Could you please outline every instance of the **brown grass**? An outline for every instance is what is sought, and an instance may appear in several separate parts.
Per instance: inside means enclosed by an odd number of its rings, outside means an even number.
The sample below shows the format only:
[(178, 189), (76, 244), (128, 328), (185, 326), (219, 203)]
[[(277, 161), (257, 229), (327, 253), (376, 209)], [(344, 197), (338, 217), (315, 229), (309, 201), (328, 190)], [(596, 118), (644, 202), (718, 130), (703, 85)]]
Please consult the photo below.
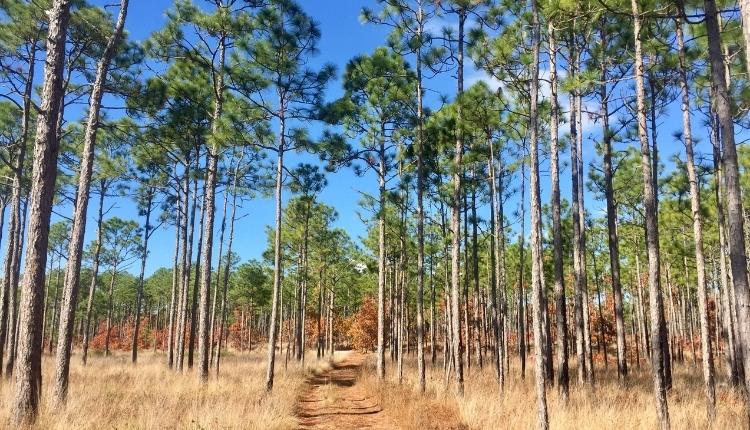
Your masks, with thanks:
[[(494, 370), (487, 366), (480, 370), (473, 362), (471, 369), (466, 372), (465, 393), (463, 399), (456, 396), (453, 384), (446, 390), (440, 358), (433, 369), (427, 362), (427, 394), (421, 398), (417, 393), (415, 356), (411, 355), (404, 362), (404, 383), (399, 386), (395, 377), (396, 365), (387, 357), (388, 381), (384, 384), (378, 384), (374, 376), (374, 359), (368, 361), (367, 376), (363, 376), (363, 381), (378, 390), (385, 407), (399, 414), (399, 422), (409, 429), (442, 428), (458, 428), (462, 425), (472, 429), (536, 429), (536, 394), (533, 384), (533, 356), (527, 363), (526, 380), (521, 379), (517, 360), (511, 363), (511, 373), (504, 392), (500, 392), (495, 377)], [(548, 390), (548, 409), (551, 429), (599, 429), (610, 428), (649, 429), (658, 428), (650, 375), (644, 361), (640, 369), (634, 368), (625, 387), (619, 386), (613, 366), (597, 368), (597, 379), (594, 389), (577, 387), (575, 362), (571, 364), (571, 389), (569, 405), (563, 405), (554, 386)], [(673, 388), (669, 395), (669, 407), (672, 429), (692, 429), (709, 428), (700, 368), (687, 363), (675, 367)], [(718, 429), (743, 428), (743, 409), (740, 394), (719, 383), (717, 390), (717, 416), (713, 427)], [(717, 368), (717, 378), (724, 376)]]
[[(310, 372), (323, 372), (329, 365), (325, 362), (316, 362), (312, 353), (305, 368), (291, 362), (285, 371), (283, 356), (279, 356), (273, 393), (266, 394), (263, 385), (266, 366), (264, 348), (255, 352), (228, 356), (223, 359), (222, 374), (202, 387), (193, 371), (180, 374), (167, 370), (163, 354), (142, 353), (137, 366), (129, 364), (129, 355), (119, 353), (111, 357), (93, 356), (86, 367), (81, 366), (78, 355), (74, 357), (71, 370), (71, 389), (67, 406), (57, 412), (50, 408), (53, 357), (45, 356), (43, 365), (45, 382), (42, 408), (35, 429), (290, 429), (298, 426), (295, 405)], [(373, 356), (369, 357), (357, 382), (363, 390), (376, 396), (385, 413), (403, 429), (528, 429), (536, 427), (536, 396), (533, 386), (533, 367), (530, 359), (525, 381), (520, 378), (517, 361), (512, 361), (509, 380), (502, 394), (497, 387), (493, 370), (487, 366), (480, 370), (475, 364), (467, 373), (465, 397), (457, 398), (453, 386), (445, 387), (439, 358), (435, 369), (427, 363), (428, 391), (423, 397), (417, 393), (415, 357), (412, 353), (405, 361), (404, 380), (399, 386), (395, 377), (395, 363), (387, 359), (388, 379), (382, 385), (375, 377)], [(626, 387), (619, 386), (612, 366), (598, 368), (595, 388), (580, 389), (573, 381), (569, 405), (561, 404), (555, 387), (548, 390), (550, 426), (556, 429), (593, 429), (610, 428), (651, 429), (657, 427), (650, 375), (644, 362), (640, 369), (633, 368)], [(673, 429), (708, 428), (700, 369), (689, 363), (675, 367), (673, 389), (668, 397)], [(717, 387), (717, 418), (712, 428), (740, 428), (744, 425), (740, 395), (722, 384)], [(12, 384), (4, 380), (0, 389), (0, 428), (7, 425)], [(571, 366), (571, 378), (576, 378), (574, 362)], [(718, 379), (724, 375), (717, 369)]]
[[(90, 358), (88, 366), (83, 367), (78, 356), (74, 356), (71, 365), (71, 382), (68, 403), (62, 410), (52, 410), (50, 403), (52, 392), (54, 358), (45, 355), (43, 365), (43, 397), (41, 411), (35, 429), (244, 429), (291, 429), (297, 426), (294, 410), (297, 394), (304, 383), (307, 372), (326, 366), (325, 362), (316, 362), (313, 356), (308, 356), (308, 365), (305, 369), (291, 362), (285, 371), (283, 357), (277, 356), (276, 374), (273, 393), (266, 394), (264, 384), (266, 367), (265, 348), (254, 352), (222, 357), (221, 375), (217, 379), (213, 374), (204, 387), (200, 384), (195, 373), (191, 371), (179, 374), (167, 369), (164, 354), (141, 353), (137, 367), (130, 364), (129, 354), (119, 353), (109, 357), (95, 356)], [(0, 427), (7, 426), (10, 412), (8, 405), (12, 395), (12, 383), (4, 381), (1, 388)]]

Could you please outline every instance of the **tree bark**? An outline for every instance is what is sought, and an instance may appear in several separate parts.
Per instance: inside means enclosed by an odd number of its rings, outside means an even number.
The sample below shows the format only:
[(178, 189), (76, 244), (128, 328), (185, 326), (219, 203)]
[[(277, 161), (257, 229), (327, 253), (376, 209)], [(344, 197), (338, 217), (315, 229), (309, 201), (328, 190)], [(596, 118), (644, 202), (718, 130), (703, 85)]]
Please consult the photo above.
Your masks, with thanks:
[(648, 257), (649, 291), (650, 312), (652, 324), (651, 342), (652, 356), (652, 376), (654, 388), (655, 404), (661, 430), (669, 430), (670, 422), (666, 394), (665, 374), (661, 371), (662, 365), (663, 352), (660, 332), (664, 320), (662, 303), (661, 298), (659, 248), (658, 215), (656, 211), (656, 194), (655, 185), (652, 180), (652, 171), (651, 156), (646, 127), (645, 98), (643, 80), (643, 59), (641, 51), (641, 18), (638, 0), (631, 0), (633, 24), (634, 28), (636, 104), (636, 108), (638, 133), (641, 146), (641, 161), (643, 178), (646, 231), (646, 237)]
[(531, 167), (530, 186), (532, 235), (531, 233), (533, 308), (533, 324), (535, 348), (535, 380), (537, 399), (538, 429), (545, 430), (549, 428), (546, 396), (546, 380), (544, 360), (543, 329), (542, 325), (546, 310), (544, 306), (544, 293), (542, 288), (543, 270), (541, 238), (541, 205), (539, 175), (538, 140), (538, 117), (539, 63), (540, 28), (537, 4), (537, 0), (531, 0), (532, 18), (532, 50), (529, 119), (529, 140), (531, 152)]
[(266, 378), (266, 389), (269, 393), (273, 387), (276, 342), (278, 335), (278, 306), (281, 293), (281, 251), (282, 191), (283, 159), (285, 143), (285, 121), (283, 99), (280, 104), (280, 126), (278, 155), (276, 171), (275, 200), (275, 226), (274, 249), (274, 270), (273, 291), (271, 315), (271, 320), (269, 325), (268, 348), (268, 364)]
[(140, 271), (136, 296), (134, 328), (131, 345), (131, 362), (136, 364), (137, 360), (141, 310), (144, 290), (145, 270), (148, 253), (148, 243), (151, 233), (151, 228), (150, 221), (152, 209), (152, 204), (155, 190), (152, 186), (147, 189), (145, 221)]
[[(703, 235), (700, 193), (695, 164), (691, 126), (689, 92), (686, 58), (684, 43), (682, 16), (675, 21), (679, 61), (679, 79), (682, 101), (683, 137), (686, 150), (686, 160), (688, 179), (690, 184), (691, 206), (696, 264), (698, 302), (700, 318), (702, 364), (709, 421), (713, 421), (715, 417), (715, 395), (714, 366), (707, 307), (707, 298), (705, 272), (705, 259), (703, 251)], [(680, 14), (684, 15), (684, 6), (680, 3)]]
[[(626, 378), (628, 372), (626, 356), (627, 351), (626, 347), (623, 296), (621, 284), (619, 242), (617, 227), (618, 214), (614, 196), (612, 158), (612, 132), (609, 127), (609, 95), (606, 82), (608, 81), (607, 70), (607, 61), (603, 60), (601, 66), (602, 82), (600, 89), (603, 131), (603, 165), (605, 184), (605, 194), (607, 213), (608, 242), (610, 261), (610, 270), (613, 293), (617, 343), (617, 365), (619, 378)], [(603, 26), (601, 33), (602, 44), (606, 46), (606, 33)]]
[(462, 397), (464, 392), (463, 363), (461, 347), (460, 291), (460, 222), (461, 200), (461, 170), (463, 151), (463, 135), (462, 131), (461, 98), (463, 94), (463, 58), (464, 26), (466, 18), (466, 10), (462, 7), (458, 13), (457, 96), (459, 101), (456, 112), (456, 120), (459, 125), (456, 129), (455, 153), (453, 162), (451, 210), (451, 232), (452, 236), (451, 261), (451, 311), (452, 349), (457, 386), (457, 394)]
[[(738, 343), (741, 351), (744, 374), (745, 392), (750, 391), (750, 287), (748, 283), (747, 259), (745, 246), (744, 225), (740, 180), (730, 96), (724, 73), (724, 63), (721, 48), (721, 37), (717, 19), (717, 8), (714, 0), (704, 0), (706, 17), (705, 21), (708, 39), (709, 57), (711, 65), (711, 84), (716, 112), (719, 120), (723, 150), (723, 170), (727, 196), (727, 210), (729, 257), (736, 302), (737, 324), (739, 335)], [(750, 414), (750, 400), (746, 400), (746, 413)], [(743, 18), (746, 18), (747, 5), (743, 5)], [(747, 29), (742, 32), (747, 36)]]
[(49, 226), (57, 174), (57, 162), (60, 146), (57, 124), (63, 93), (63, 72), (67, 31), (71, 5), (69, 0), (55, 0), (48, 12), (49, 24), (43, 86), (34, 147), (33, 172), (31, 180), (30, 206), (31, 210), (28, 229), (28, 241), (19, 311), (19, 328), (17, 361), (15, 365), (15, 385), (12, 407), (11, 423), (15, 426), (33, 423), (37, 415), (42, 386), (41, 359), (42, 308), (44, 300), (45, 271), (49, 234)]
[(558, 390), (565, 404), (567, 403), (569, 388), (568, 352), (567, 325), (567, 312), (563, 265), (560, 182), (559, 173), (559, 154), (558, 139), (559, 117), (557, 67), (557, 49), (554, 23), (550, 20), (548, 24), (548, 40), (550, 63), (550, 104), (550, 168), (552, 201), (551, 205), (552, 213), (553, 246), (554, 260), (554, 278), (555, 312), (557, 336), (556, 340), (558, 365)]
[(82, 343), (82, 362), (85, 366), (87, 362), (87, 356), (90, 333), (90, 329), (93, 307), (94, 294), (96, 289), (100, 256), (102, 247), (103, 233), (103, 224), (105, 191), (103, 187), (99, 192), (99, 200), (97, 222), (97, 235), (95, 241), (95, 246), (92, 264), (92, 276), (90, 284), (85, 317), (85, 324), (84, 335)]
[(78, 298), (80, 279), (80, 272), (92, 173), (101, 104), (110, 64), (119, 46), (127, 14), (129, 0), (121, 0), (119, 13), (112, 35), (108, 38), (106, 47), (98, 64), (95, 79), (90, 96), (88, 118), (84, 138), (75, 209), (66, 269), (60, 324), (61, 329), (57, 347), (54, 397), (57, 404), (64, 404), (67, 396), (74, 321)]

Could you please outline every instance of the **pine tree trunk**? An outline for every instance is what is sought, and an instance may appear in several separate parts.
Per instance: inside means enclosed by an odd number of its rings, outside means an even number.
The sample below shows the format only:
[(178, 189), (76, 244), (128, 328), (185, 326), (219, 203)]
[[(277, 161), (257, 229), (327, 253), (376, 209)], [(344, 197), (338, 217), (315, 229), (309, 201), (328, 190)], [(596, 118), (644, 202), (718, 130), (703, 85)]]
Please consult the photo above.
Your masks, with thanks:
[[(217, 272), (216, 281), (213, 293), (213, 298), (211, 302), (211, 310), (209, 336), (210, 351), (209, 352), (209, 365), (213, 364), (215, 349), (216, 311), (219, 287), (221, 285), (222, 261), (224, 242), (224, 236), (226, 228), (226, 222), (229, 192), (225, 190), (224, 194), (219, 243), (219, 253), (218, 251), (219, 261)], [(230, 171), (233, 171), (232, 167), (230, 167)]]
[[(29, 55), (29, 67), (26, 77), (26, 85), (24, 89), (22, 113), (22, 131), (16, 157), (16, 163), (13, 169), (13, 176), (11, 200), (11, 216), (9, 222), (8, 239), (0, 299), (0, 375), (3, 371), (3, 358), (8, 338), (8, 328), (14, 326), (12, 316), (15, 312), (16, 288), (20, 264), (21, 240), (24, 226), (21, 220), (21, 204), (23, 171), (29, 135), (29, 127), (32, 105), (31, 100), (35, 73), (37, 44), (37, 40), (31, 40), (31, 49)], [(8, 350), (10, 356), (13, 351)], [(7, 373), (12, 373), (10, 368)]]
[[(386, 157), (384, 136), (381, 136), (379, 151), (379, 165), (378, 178), (379, 184), (378, 231), (378, 323), (376, 369), (378, 379), (382, 381), (385, 377), (385, 294), (386, 272), (385, 214), (386, 204), (386, 165), (387, 161)], [(381, 123), (381, 134), (384, 126)]]
[(546, 395), (546, 378), (544, 366), (543, 325), (544, 314), (546, 310), (543, 298), (543, 271), (541, 233), (541, 205), (539, 175), (538, 142), (538, 117), (539, 63), (540, 27), (536, 0), (531, 0), (532, 18), (532, 49), (529, 116), (529, 138), (531, 157), (531, 164), (530, 187), (532, 232), (531, 236), (533, 305), (533, 324), (535, 348), (535, 381), (537, 397), (538, 428), (544, 430), (549, 428)]
[[(191, 298), (190, 325), (189, 330), (188, 353), (188, 369), (192, 369), (194, 360), (194, 353), (196, 334), (196, 330), (198, 323), (198, 292), (200, 288), (202, 270), (201, 253), (203, 248), (204, 238), (204, 224), (206, 220), (206, 202), (207, 180), (205, 180), (203, 190), (203, 197), (200, 210), (199, 235), (198, 245), (196, 249), (196, 260)], [(195, 191), (197, 197), (197, 180), (195, 181), (196, 187)], [(211, 156), (207, 154), (207, 159)], [(209, 168), (208, 161), (206, 167)]]
[[(723, 147), (723, 168), (727, 197), (729, 258), (736, 302), (737, 324), (739, 334), (738, 341), (742, 357), (742, 364), (744, 372), (745, 392), (750, 391), (750, 287), (748, 283), (747, 259), (745, 246), (744, 225), (738, 164), (730, 97), (724, 73), (724, 63), (721, 48), (721, 37), (717, 19), (716, 4), (714, 0), (705, 0), (706, 26), (711, 67), (711, 84), (716, 112), (718, 116)], [(746, 400), (746, 413), (750, 414), (750, 400)], [(747, 13), (747, 5), (743, 3), (743, 18)], [(742, 32), (747, 36), (746, 30)]]
[[(686, 161), (688, 177), (690, 184), (691, 206), (696, 264), (698, 302), (701, 334), (702, 364), (709, 421), (713, 421), (715, 414), (715, 396), (714, 363), (711, 345), (710, 330), (708, 316), (705, 271), (705, 259), (703, 251), (703, 234), (700, 197), (698, 179), (695, 166), (690, 114), (689, 88), (687, 77), (687, 68), (684, 44), (682, 17), (676, 20), (676, 33), (680, 63), (679, 72), (679, 79), (682, 101), (683, 137), (686, 150)], [(684, 8), (682, 4), (680, 13), (684, 15)], [(691, 345), (693, 340), (691, 335)]]
[(144, 291), (145, 270), (148, 253), (148, 243), (151, 232), (151, 228), (150, 221), (152, 209), (152, 203), (155, 192), (154, 187), (149, 187), (147, 193), (145, 220), (142, 249), (141, 263), (135, 307), (135, 315), (133, 336), (131, 344), (131, 362), (136, 363), (137, 359), (139, 340), (139, 336), (141, 309)]
[(110, 281), (109, 292), (108, 290), (107, 309), (106, 331), (105, 338), (105, 348), (104, 352), (105, 356), (109, 356), (110, 352), (110, 340), (112, 324), (113, 316), (113, 294), (117, 271), (117, 266), (118, 265), (114, 264), (112, 270)]
[(660, 333), (664, 318), (661, 298), (658, 224), (656, 208), (656, 190), (653, 182), (651, 158), (646, 126), (645, 98), (643, 80), (643, 59), (641, 51), (641, 19), (638, 0), (631, 0), (635, 47), (635, 74), (637, 117), (638, 133), (641, 146), (641, 160), (644, 188), (644, 198), (647, 248), (648, 255), (649, 293), (650, 310), (652, 325), (651, 344), (652, 354), (652, 376), (654, 388), (655, 403), (660, 426), (663, 430), (669, 430), (670, 424), (666, 393), (665, 375), (661, 370), (663, 357), (662, 340)]
[(54, 398), (56, 403), (64, 404), (67, 394), (74, 321), (79, 291), (81, 263), (92, 172), (93, 172), (94, 150), (98, 128), (101, 103), (104, 92), (104, 86), (111, 61), (118, 48), (127, 15), (129, 0), (121, 0), (119, 14), (112, 34), (107, 41), (107, 44), (97, 67), (96, 77), (92, 89), (89, 102), (88, 119), (84, 136), (83, 148), (73, 223), (67, 261), (60, 322), (61, 331), (59, 336), (56, 362)]
[[(456, 130), (456, 137), (454, 161), (454, 171), (452, 175), (451, 220), (452, 241), (451, 256), (451, 313), (452, 349), (456, 378), (458, 395), (463, 396), (464, 391), (463, 368), (461, 345), (460, 290), (460, 221), (461, 199), (461, 175), (460, 166), (462, 165), (463, 147), (462, 129), (460, 125)], [(457, 87), (457, 96), (460, 100), (463, 93), (463, 58), (464, 26), (466, 18), (466, 11), (462, 8), (459, 12), (458, 22)], [(461, 106), (460, 101), (457, 106), (456, 119), (458, 124), (462, 124)]]
[[(623, 378), (627, 377), (628, 370), (626, 356), (627, 352), (625, 332), (623, 296), (621, 283), (619, 241), (617, 226), (618, 215), (614, 197), (612, 158), (612, 132), (609, 127), (609, 95), (606, 83), (608, 79), (606, 61), (602, 61), (601, 71), (602, 79), (600, 91), (603, 132), (603, 165), (605, 185), (605, 196), (607, 213), (608, 242), (610, 261), (610, 273), (613, 292), (617, 349), (617, 359), (618, 377)], [(602, 44), (606, 47), (607, 35), (603, 27), (601, 33)]]
[[(198, 352), (199, 356), (199, 380), (204, 381), (208, 378), (209, 360), (209, 308), (211, 281), (214, 223), (215, 225), (215, 199), (219, 151), (218, 135), (213, 137), (217, 139), (212, 148), (208, 150), (208, 171), (206, 176), (204, 206), (205, 217), (202, 236), (201, 263), (202, 270), (201, 274), (199, 320)], [(214, 111), (212, 119), (212, 129), (214, 135), (219, 134), (219, 126), (223, 108), (224, 94), (225, 36), (221, 36), (219, 44), (219, 72), (215, 74), (217, 80), (214, 84), (215, 100)]]
[(554, 25), (550, 20), (548, 24), (548, 40), (550, 64), (550, 109), (551, 113), (550, 126), (550, 161), (552, 225), (553, 237), (554, 272), (555, 313), (557, 336), (556, 343), (557, 347), (558, 369), (558, 375), (557, 379), (558, 389), (564, 403), (567, 403), (569, 388), (567, 321), (566, 297), (564, 279), (561, 216), (561, 206), (559, 167), (559, 154), (558, 139), (559, 117), (557, 69), (557, 49)]
[[(174, 362), (175, 342), (175, 328), (177, 312), (177, 300), (178, 294), (177, 289), (178, 283), (179, 261), (179, 257), (181, 246), (180, 240), (181, 238), (181, 226), (183, 218), (179, 207), (175, 215), (175, 244), (173, 258), (172, 282), (169, 306), (168, 324), (167, 355), (168, 366), (171, 370)], [(180, 202), (179, 193), (179, 184), (175, 188), (177, 192), (176, 202)], [(175, 177), (177, 177), (176, 172), (177, 169), (175, 165)]]
[(57, 123), (61, 108), (63, 95), (63, 71), (67, 30), (70, 13), (70, 2), (66, 0), (55, 0), (48, 11), (49, 23), (43, 87), (41, 91), (41, 103), (37, 123), (31, 184), (31, 192), (29, 198), (31, 210), (28, 227), (28, 241), (19, 310), (19, 328), (17, 361), (15, 365), (15, 386), (13, 398), (11, 423), (15, 426), (34, 423), (37, 414), (41, 393), (42, 308), (44, 300), (45, 271), (49, 236), (49, 227), (57, 174), (57, 162), (60, 146), (60, 137), (57, 133)]
[(283, 100), (280, 109), (280, 126), (278, 155), (276, 171), (275, 210), (274, 264), (274, 275), (271, 314), (271, 319), (269, 327), (268, 346), (268, 364), (266, 378), (266, 390), (270, 392), (273, 387), (275, 356), (276, 344), (278, 336), (278, 320), (279, 311), (278, 306), (281, 293), (281, 259), (282, 255), (281, 250), (282, 192), (283, 158), (285, 147), (285, 126)]
[(93, 307), (94, 296), (96, 288), (99, 268), (99, 263), (102, 246), (103, 234), (103, 220), (104, 212), (103, 208), (104, 204), (105, 192), (104, 185), (99, 191), (99, 200), (97, 220), (97, 235), (95, 241), (96, 242), (92, 263), (92, 276), (89, 288), (85, 318), (85, 324), (84, 335), (82, 343), (82, 362), (85, 366), (87, 362), (88, 348)]
[[(572, 240), (574, 280), (575, 284), (574, 295), (574, 320), (578, 377), (578, 383), (583, 384), (587, 378), (587, 363), (585, 346), (584, 309), (584, 274), (581, 256), (585, 251), (581, 249), (582, 243), (582, 237), (580, 217), (581, 213), (579, 209), (581, 203), (579, 199), (579, 189), (580, 185), (578, 163), (579, 165), (578, 140), (577, 99), (575, 94), (577, 90), (573, 89), (570, 94), (570, 138), (571, 144), (570, 153), (571, 157), (572, 203), (571, 211), (573, 220), (572, 224), (573, 234)], [(571, 55), (573, 61), (571, 67), (571, 76), (577, 76), (579, 59), (580, 55), (573, 45)]]
[(219, 336), (217, 344), (216, 363), (216, 373), (218, 377), (220, 366), (221, 346), (226, 320), (227, 297), (226, 297), (230, 272), (232, 249), (234, 234), (234, 226), (236, 218), (237, 198), (237, 193), (238, 171), (235, 171), (232, 188), (232, 209), (230, 218), (229, 237), (227, 249), (227, 261), (224, 267), (222, 294), (222, 301), (220, 314), (221, 322), (219, 332)]

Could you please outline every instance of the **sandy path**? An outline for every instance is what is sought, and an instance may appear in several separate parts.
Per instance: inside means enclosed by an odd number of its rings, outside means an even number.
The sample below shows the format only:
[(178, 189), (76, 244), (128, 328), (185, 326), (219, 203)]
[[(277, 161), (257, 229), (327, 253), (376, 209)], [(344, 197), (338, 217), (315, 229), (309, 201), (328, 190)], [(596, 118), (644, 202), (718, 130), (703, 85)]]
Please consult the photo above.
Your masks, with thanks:
[(366, 392), (357, 382), (357, 378), (364, 359), (364, 355), (354, 352), (348, 352), (344, 358), (336, 362), (330, 370), (309, 377), (304, 390), (298, 399), (297, 412), (300, 428), (305, 429), (395, 429), (399, 426), (384, 413), (375, 396), (371, 393)]

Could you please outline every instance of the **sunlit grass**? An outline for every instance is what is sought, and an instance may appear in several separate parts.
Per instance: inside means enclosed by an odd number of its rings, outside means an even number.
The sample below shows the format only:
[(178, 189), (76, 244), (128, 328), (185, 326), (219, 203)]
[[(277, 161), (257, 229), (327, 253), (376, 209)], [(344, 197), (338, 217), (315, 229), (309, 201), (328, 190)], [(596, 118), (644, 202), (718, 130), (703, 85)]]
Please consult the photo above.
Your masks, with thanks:
[[(290, 429), (298, 426), (294, 413), (295, 403), (308, 371), (325, 365), (310, 358), (306, 369), (290, 361), (286, 371), (281, 356), (272, 393), (266, 394), (264, 383), (266, 369), (265, 348), (253, 352), (222, 357), (221, 373), (218, 379), (213, 373), (205, 386), (200, 383), (195, 372), (186, 370), (183, 375), (168, 369), (164, 354), (140, 353), (138, 365), (131, 365), (129, 353), (117, 353), (111, 357), (91, 356), (87, 367), (82, 366), (79, 356), (74, 355), (71, 365), (71, 382), (67, 405), (60, 410), (53, 410), (51, 404), (54, 373), (54, 357), (45, 356), (43, 363), (43, 392), (42, 407), (35, 428), (42, 429), (219, 429)], [(9, 404), (12, 394), (12, 383), (3, 380), (0, 413), (0, 427), (6, 427), (10, 415)]]

